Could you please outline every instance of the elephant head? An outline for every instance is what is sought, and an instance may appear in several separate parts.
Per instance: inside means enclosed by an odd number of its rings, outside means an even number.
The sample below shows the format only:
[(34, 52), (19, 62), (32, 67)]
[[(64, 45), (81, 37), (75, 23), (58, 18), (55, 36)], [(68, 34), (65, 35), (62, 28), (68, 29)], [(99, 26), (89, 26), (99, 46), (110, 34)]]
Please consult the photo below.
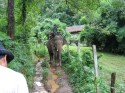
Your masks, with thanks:
[(48, 39), (47, 46), (50, 58), (50, 62), (52, 65), (52, 62), (58, 63), (60, 67), (61, 65), (61, 54), (63, 45), (66, 44), (66, 39), (65, 41), (61, 35), (57, 35), (54, 37), (49, 40)]

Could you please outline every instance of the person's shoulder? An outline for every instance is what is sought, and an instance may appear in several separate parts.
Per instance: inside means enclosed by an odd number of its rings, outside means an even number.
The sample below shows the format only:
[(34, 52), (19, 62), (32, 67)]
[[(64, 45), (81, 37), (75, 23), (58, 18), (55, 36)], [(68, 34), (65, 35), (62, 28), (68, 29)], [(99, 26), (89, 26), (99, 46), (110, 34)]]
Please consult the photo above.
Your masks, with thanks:
[(4, 72), (4, 73), (8, 73), (6, 72), (11, 73), (15, 73), (17, 72), (9, 68), (2, 66), (0, 66), (0, 70)]
[(6, 67), (0, 66), (0, 72), (3, 72), (5, 76), (6, 75), (10, 75), (17, 78), (18, 77), (22, 77), (23, 75), (22, 74), (11, 69)]

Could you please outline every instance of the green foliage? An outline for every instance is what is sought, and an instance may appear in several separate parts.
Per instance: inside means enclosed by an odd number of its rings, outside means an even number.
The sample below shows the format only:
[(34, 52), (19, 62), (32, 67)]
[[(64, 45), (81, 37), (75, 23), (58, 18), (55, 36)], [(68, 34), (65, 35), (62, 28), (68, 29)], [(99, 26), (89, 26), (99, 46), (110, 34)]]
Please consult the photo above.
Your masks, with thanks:
[(45, 57), (47, 53), (46, 48), (46, 46), (44, 45), (39, 44), (37, 45), (36, 46), (36, 47), (34, 51), (34, 54), (39, 58)]
[(15, 3), (15, 38), (26, 43), (31, 36), (31, 29), (36, 25), (37, 21), (37, 20), (40, 16), (42, 14), (40, 14), (42, 9), (41, 6), (42, 5), (44, 5), (44, 0), (36, 0), (38, 1), (30, 0), (16, 0)]
[[(123, 90), (125, 91), (124, 88), (125, 90), (124, 85), (124, 80), (125, 80), (124, 76), (125, 78), (124, 74), (121, 74), (125, 71), (123, 70), (125, 62), (124, 59), (125, 61), (125, 56), (124, 55), (112, 54), (113, 53), (98, 52), (98, 54), (102, 54), (103, 53), (102, 57), (98, 60), (99, 62), (99, 66), (101, 66), (101, 70), (99, 72), (101, 73), (99, 74), (101, 78), (103, 78), (106, 82), (107, 80), (107, 84), (109, 80), (112, 72), (116, 72), (117, 76), (115, 88), (116, 88), (116, 93), (124, 93)], [(118, 92), (119, 91), (121, 92)]]
[(125, 37), (125, 26), (121, 28), (120, 27), (117, 33), (117, 36), (118, 42), (122, 42), (122, 41)]
[[(97, 12), (98, 10), (98, 14), (101, 16), (96, 18), (98, 19), (96, 20), (94, 20), (90, 23), (92, 24), (86, 25), (85, 29), (81, 32), (81, 41), (87, 40), (88, 44), (89, 45), (94, 44), (96, 45), (98, 50), (102, 50), (115, 53), (119, 53), (121, 54), (125, 53), (124, 48), (125, 50), (125, 38), (124, 40), (125, 36), (124, 34), (125, 18), (124, 19), (125, 14), (124, 5), (122, 3), (125, 3), (121, 0), (120, 1), (116, 0), (111, 0), (110, 2), (103, 0), (100, 3), (101, 6), (99, 7), (97, 11), (94, 12)], [(120, 5), (121, 4), (121, 7)]]
[(7, 1), (5, 0), (0, 0), (0, 32), (7, 32), (7, 16), (6, 11), (7, 5), (6, 7)]
[(45, 61), (43, 61), (41, 66), (44, 68), (49, 68), (49, 63)]
[[(45, 44), (47, 37), (48, 32), (52, 29), (53, 25), (56, 24), (58, 25), (58, 30), (62, 32), (63, 33), (63, 37), (66, 38), (70, 36), (70, 34), (66, 31), (65, 30), (66, 26), (76, 25), (81, 24), (86, 24), (86, 25), (85, 29), (81, 32), (81, 41), (88, 40), (87, 45), (95, 44), (97, 45), (97, 49), (111, 52), (120, 53), (125, 53), (125, 30), (124, 32), (125, 26), (125, 10), (124, 8), (125, 4), (124, 0), (77, 0), (77, 2), (74, 0), (19, 0), (15, 0), (15, 9), (14, 7), (15, 13), (15, 40), (13, 41), (9, 40), (10, 38), (6, 36), (7, 32), (7, 0), (0, 0), (0, 41), (4, 42), (4, 43), (8, 49), (12, 50), (16, 57), (13, 63), (9, 64), (11, 65), (9, 66), (17, 71), (22, 72), (26, 77), (28, 81), (28, 83), (32, 82), (33, 74), (33, 65), (31, 53), (35, 53), (38, 57), (42, 57), (45, 56), (46, 52), (45, 46), (41, 46), (39, 45), (36, 49), (37, 42), (40, 44)], [(94, 89), (93, 84), (85, 82), (85, 87), (81, 84), (84, 83), (84, 82), (80, 82), (81, 86), (79, 86), (79, 80), (82, 80), (84, 77), (83, 73), (87, 71), (84, 69), (86, 69), (90, 70), (90, 74), (88, 71), (88, 77), (92, 75), (93, 76), (91, 68), (92, 60), (92, 54), (87, 50), (84, 51), (80, 56), (81, 59), (79, 61), (79, 55), (74, 51), (70, 50), (69, 52), (65, 51), (62, 56), (63, 63), (65, 63), (67, 67), (72, 69), (76, 74), (71, 73), (73, 77), (74, 76), (71, 81), (75, 86), (75, 92), (80, 92), (81, 93), (84, 91), (82, 90), (88, 91), (94, 93), (94, 91), (89, 88)], [(78, 73), (81, 73), (81, 78), (77, 77)], [(47, 75), (47, 70), (46, 68), (44, 74), (45, 72), (45, 78)], [(25, 6), (26, 10), (23, 9), (23, 5), (25, 2)], [(90, 81), (93, 81), (93, 77), (89, 77), (92, 78)], [(75, 77), (77, 78), (76, 81), (76, 85), (75, 82)], [(27, 14), (23, 15), (23, 13), (24, 12)], [(75, 37), (72, 38), (76, 39)], [(69, 70), (68, 68), (67, 71)], [(28, 84), (31, 85), (33, 84)]]
[(46, 80), (47, 80), (49, 70), (47, 69), (49, 68), (43, 68), (42, 75), (43, 75), (43, 79)]
[(93, 10), (97, 9), (97, 6), (99, 5), (99, 1), (101, 0), (92, 0), (94, 1), (89, 0), (85, 1), (87, 0), (80, 0), (76, 2), (76, 1), (69, 0), (68, 3), (72, 10), (75, 12), (81, 11), (82, 12), (89, 12), (89, 10)]
[(11, 37), (6, 36), (6, 34), (2, 32), (0, 32), (0, 41), (3, 41), (11, 39), (9, 38)]
[(75, 51), (69, 50), (69, 51), (65, 49), (63, 53), (62, 51), (62, 63), (65, 63), (63, 64), (68, 63), (72, 61), (78, 61), (79, 59), (78, 60), (79, 57), (77, 52)]
[(80, 34), (80, 40), (83, 41), (85, 40), (83, 39), (87, 39), (88, 41), (92, 41), (92, 38), (88, 38), (88, 37), (92, 37), (92, 32), (94, 28), (92, 27), (87, 26), (86, 25), (85, 30), (83, 30)]
[(118, 88), (117, 93), (124, 93), (125, 91), (125, 85), (124, 84), (120, 84), (118, 85), (119, 89)]
[(88, 22), (87, 23), (87, 19), (84, 15), (82, 18), (81, 16), (80, 23), (81, 24), (87, 24)]
[[(34, 74), (34, 63), (32, 57), (32, 55), (34, 51), (34, 44), (36, 43), (35, 39), (33, 39), (31, 31), (31, 28), (35, 26), (37, 22), (38, 17), (41, 15), (40, 13), (42, 9), (41, 6), (42, 5), (44, 5), (44, 0), (36, 0), (38, 1), (30, 0), (15, 0), (14, 10), (15, 26), (15, 37), (14, 41), (10, 41), (12, 40), (7, 36), (7, 7), (8, 3), (7, 0), (0, 0), (0, 34), (0, 41), (2, 41), (7, 49), (13, 52), (15, 56), (14, 61), (9, 64), (9, 67), (15, 70), (24, 74), (27, 80), (30, 89), (31, 87), (32, 89)], [(25, 7), (26, 9), (24, 11), (24, 7), (23, 5), (25, 1)], [(25, 12), (24, 16), (23, 13), (23, 12)]]
[(67, 63), (67, 58), (68, 54), (67, 51), (64, 51), (63, 55), (62, 53), (62, 63), (64, 63), (66, 64), (63, 64), (63, 68), (64, 68), (66, 73), (68, 74), (70, 83), (73, 89), (73, 92), (76, 93), (96, 93), (95, 84), (99, 83), (98, 84), (100, 85), (101, 93), (107, 93), (110, 91), (107, 91), (108, 89), (104, 81), (100, 79), (99, 78), (98, 82), (95, 81), (94, 70), (94, 66), (91, 64), (93, 63), (92, 56), (92, 52), (90, 48), (84, 48), (86, 49), (82, 49), (81, 55), (82, 59), (80, 60), (77, 59), (78, 57), (77, 53), (72, 50), (68, 51), (70, 52), (70, 56), (71, 58)]
[(83, 51), (82, 56), (81, 55), (84, 65), (91, 66), (89, 65), (93, 64), (93, 60), (92, 53), (90, 49), (87, 49)]
[(46, 0), (45, 3), (44, 11), (42, 12), (44, 13), (43, 16), (44, 14), (43, 18), (47, 18), (58, 19), (62, 22), (68, 24), (69, 26), (74, 24), (77, 23), (78, 23), (78, 21), (73, 12), (71, 9), (70, 7), (69, 9), (69, 6), (66, 1), (62, 0), (52, 0), (54, 1), (50, 0)]
[(49, 63), (45, 61), (43, 61), (42, 64), (42, 69), (43, 67), (42, 73), (44, 81), (45, 79), (46, 81), (49, 74)]
[(68, 51), (62, 52), (62, 56), (61, 54), (62, 59), (62, 63), (65, 63), (70, 62), (72, 57), (70, 56)]
[(48, 34), (52, 29), (55, 23), (56, 24), (58, 28), (58, 32), (59, 30), (61, 32), (63, 37), (65, 38), (69, 36), (69, 34), (66, 30), (65, 32), (66, 24), (62, 22), (58, 19), (54, 19), (46, 18), (47, 19), (43, 19), (39, 20), (39, 21), (35, 27), (33, 28), (32, 29), (33, 34), (36, 35), (37, 34), (38, 35), (38, 39), (42, 38), (41, 39), (42, 41), (46, 41), (48, 36)]

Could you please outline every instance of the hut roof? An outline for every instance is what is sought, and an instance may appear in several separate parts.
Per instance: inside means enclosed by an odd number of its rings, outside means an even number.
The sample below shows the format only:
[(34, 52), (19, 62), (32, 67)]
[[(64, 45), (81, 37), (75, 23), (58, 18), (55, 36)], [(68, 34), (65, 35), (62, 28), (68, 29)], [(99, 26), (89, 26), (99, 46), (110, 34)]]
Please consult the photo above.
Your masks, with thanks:
[(74, 26), (66, 27), (66, 31), (70, 32), (71, 33), (77, 33), (81, 31), (84, 27), (84, 25), (76, 25), (78, 26)]

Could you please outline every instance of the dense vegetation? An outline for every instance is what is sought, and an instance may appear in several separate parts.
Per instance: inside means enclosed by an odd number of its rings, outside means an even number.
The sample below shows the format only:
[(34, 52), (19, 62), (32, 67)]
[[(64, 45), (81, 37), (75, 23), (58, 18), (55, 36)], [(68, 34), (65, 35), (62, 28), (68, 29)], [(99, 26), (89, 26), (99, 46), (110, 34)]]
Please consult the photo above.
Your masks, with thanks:
[[(34, 74), (34, 65), (35, 59), (33, 59), (33, 56), (34, 50), (36, 47), (36, 41), (37, 41), (35, 37), (33, 37), (32, 27), (35, 26), (37, 20), (33, 18), (37, 15), (37, 19), (40, 14), (39, 11), (40, 11), (38, 6), (40, 2), (42, 1), (40, 0), (36, 0), (39, 2), (35, 2), (32, 0), (7, 0), (0, 0), (0, 25), (0, 40), (6, 48), (14, 53), (15, 58), (12, 63), (9, 64), (9, 67), (15, 70), (24, 74), (27, 80), (30, 89), (31, 87), (32, 89)], [(7, 7), (11, 8), (13, 9), (8, 10)], [(38, 5), (37, 6), (33, 6), (36, 5)]]
[[(96, 93), (95, 88), (96, 88), (96, 84), (99, 84), (99, 88), (101, 93), (110, 93), (110, 77), (111, 73), (115, 71), (117, 75), (116, 82), (116, 93), (124, 93), (125, 91), (124, 86), (125, 88), (123, 80), (124, 76), (120, 76), (123, 74), (120, 74), (125, 72), (123, 72), (124, 67), (120, 66), (125, 64), (125, 61), (123, 61), (125, 57), (123, 56), (118, 55), (114, 55), (107, 53), (100, 53), (98, 54), (99, 62), (99, 78), (96, 80), (95, 81), (94, 67), (92, 51), (92, 48), (90, 47), (81, 47), (80, 58), (78, 55), (77, 51), (77, 47), (73, 46), (70, 46), (70, 50), (68, 52), (67, 47), (66, 45), (64, 48), (64, 52), (62, 53), (62, 57), (63, 67), (65, 71), (68, 75), (69, 77), (69, 81), (73, 89), (74, 93), (85, 93), (89, 92), (92, 93)], [(120, 70), (121, 72), (121, 73), (119, 72)], [(115, 60), (115, 62), (113, 61)], [(115, 56), (115, 59), (114, 58)], [(110, 60), (107, 60), (108, 59)]]
[[(14, 53), (15, 57), (14, 61), (9, 65), (9, 67), (24, 74), (26, 76), (30, 89), (32, 86), (34, 74), (34, 63), (36, 60), (34, 54), (39, 58), (44, 57), (47, 53), (44, 46), (47, 40), (47, 34), (52, 28), (54, 24), (58, 24), (58, 30), (63, 32), (63, 37), (69, 39), (71, 35), (65, 31), (66, 26), (79, 25), (85, 25), (85, 29), (80, 33), (81, 41), (87, 41), (88, 46), (95, 44), (98, 50), (101, 50), (116, 53), (125, 54), (125, 30), (124, 32), (125, 26), (125, 1), (123, 0), (67, 0), (0, 0), (0, 43), (2, 41), (6, 48), (10, 50)], [(77, 87), (74, 87), (74, 91), (83, 93), (84, 91), (91, 92), (89, 91), (95, 92), (94, 91), (93, 77), (87, 78), (87, 76), (93, 76), (93, 68), (91, 65), (92, 60), (90, 51), (89, 53), (87, 48), (85, 49), (80, 60), (79, 59), (79, 55), (70, 50), (70, 53), (65, 50), (64, 55), (63, 62), (67, 64), (64, 67), (68, 73), (71, 68), (74, 72), (74, 75), (72, 71), (70, 77), (75, 77), (77, 79), (73, 78), (70, 80), (71, 84)], [(73, 60), (71, 61), (66, 55), (70, 56)], [(83, 81), (80, 83), (82, 87), (79, 87), (79, 81)], [(82, 83), (86, 83), (85, 87), (83, 87)], [(78, 73), (81, 73), (80, 79)], [(89, 89), (91, 86), (92, 90)], [(86, 73), (84, 77), (84, 73)], [(90, 81), (86, 80), (89, 79)], [(92, 83), (93, 85), (89, 84)], [(82, 79), (85, 78), (85, 80)], [(77, 37), (72, 37), (75, 38)]]
[(95, 80), (94, 69), (92, 50), (90, 47), (82, 48), (81, 51), (80, 55), (78, 57), (78, 53), (75, 51), (77, 50), (76, 47), (72, 46), (70, 46), (70, 50), (69, 53), (70, 53), (69, 55), (66, 47), (65, 50), (63, 53), (62, 58), (64, 59), (62, 59), (64, 67), (64, 68), (66, 72), (69, 76), (69, 79), (70, 83), (72, 86), (74, 93), (85, 93), (83, 92), (88, 93), (88, 92), (91, 93), (96, 93), (96, 84), (99, 84), (100, 90), (101, 93), (107, 93), (109, 92), (109, 88), (103, 80), (98, 78), (98, 80)]
[(125, 8), (124, 4), (125, 2), (121, 0), (110, 0), (108, 3), (108, 1), (106, 2), (102, 1), (100, 6), (99, 7), (96, 11), (97, 13), (96, 17), (99, 17), (94, 21), (89, 24), (87, 24), (84, 30), (84, 31), (81, 32), (81, 40), (82, 40), (86, 39), (89, 43), (90, 44), (95, 44), (98, 48), (98, 50), (100, 50), (116, 53), (124, 54), (125, 53), (124, 49), (125, 51), (125, 15), (125, 11), (124, 7)]

